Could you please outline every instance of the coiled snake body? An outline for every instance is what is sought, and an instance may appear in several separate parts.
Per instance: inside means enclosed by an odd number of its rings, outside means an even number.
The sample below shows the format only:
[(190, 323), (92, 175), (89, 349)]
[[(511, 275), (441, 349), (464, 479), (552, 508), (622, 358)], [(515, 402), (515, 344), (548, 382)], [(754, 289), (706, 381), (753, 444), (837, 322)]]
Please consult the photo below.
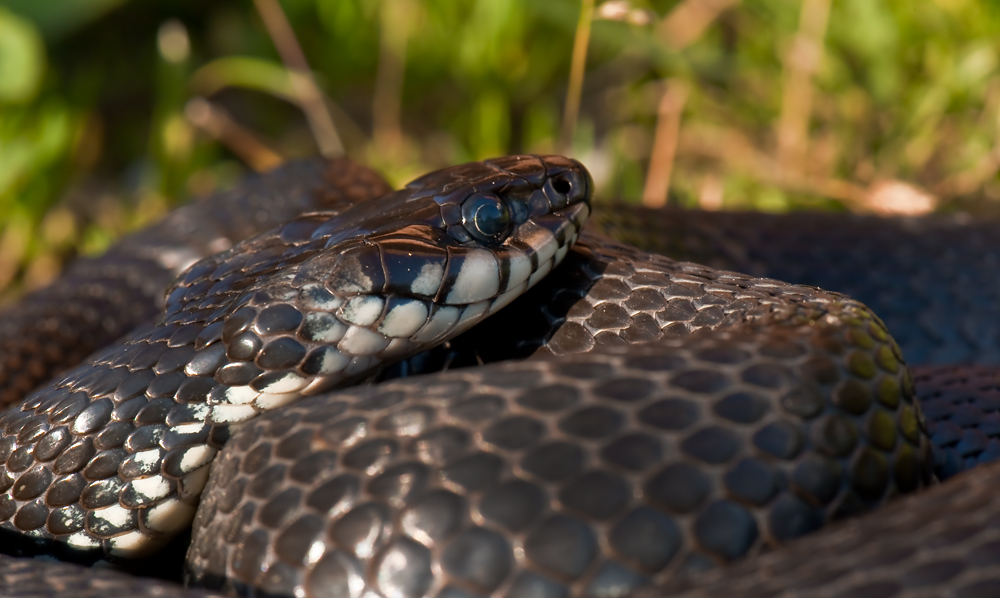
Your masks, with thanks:
[[(586, 234), (563, 266), (508, 308), (441, 348), (405, 362), (406, 372), (521, 356), (531, 359), (358, 387), (285, 403), (343, 381), (360, 378), (389, 355), (404, 356), (468, 327), (538, 281), (567, 251), (587, 213), (588, 178), (579, 165), (561, 158), (509, 158), (430, 174), (378, 202), (360, 201), (340, 214), (308, 215), (195, 265), (175, 282), (159, 325), (138, 332), (2, 416), (5, 494), (0, 500), (3, 529), (18, 536), (21, 550), (92, 551), (115, 556), (147, 550), (190, 522), (201, 486), (208, 480), (188, 558), (187, 581), (236, 593), (291, 596), (623, 596), (646, 587), (676, 588), (705, 577), (704, 570), (766, 549), (931, 482), (931, 467), (943, 477), (989, 456), (990, 434), (941, 410), (933, 458), (900, 349), (865, 305), (835, 293), (683, 263)], [(9, 560), (0, 581), (14, 594), (45, 578), (44, 592), (103, 592), (117, 584), (156, 596), (175, 589), (56, 564)], [(627, 211), (602, 216), (604, 230), (613, 230)], [(960, 444), (976, 432), (985, 438), (978, 450)], [(208, 465), (231, 431), (225, 451)]]

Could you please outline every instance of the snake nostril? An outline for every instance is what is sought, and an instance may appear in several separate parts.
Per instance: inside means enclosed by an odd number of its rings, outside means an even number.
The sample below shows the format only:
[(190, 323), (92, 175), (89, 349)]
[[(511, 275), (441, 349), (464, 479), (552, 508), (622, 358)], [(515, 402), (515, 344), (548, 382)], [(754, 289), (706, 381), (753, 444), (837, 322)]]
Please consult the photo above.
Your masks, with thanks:
[(563, 195), (569, 195), (572, 189), (572, 184), (567, 180), (563, 178), (558, 178), (553, 181), (553, 189), (557, 192)]

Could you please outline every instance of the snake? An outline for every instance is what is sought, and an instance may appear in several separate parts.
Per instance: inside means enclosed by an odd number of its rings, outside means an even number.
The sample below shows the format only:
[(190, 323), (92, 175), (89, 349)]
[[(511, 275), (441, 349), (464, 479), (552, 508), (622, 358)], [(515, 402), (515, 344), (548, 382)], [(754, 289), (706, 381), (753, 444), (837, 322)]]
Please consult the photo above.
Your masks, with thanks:
[[(0, 559), (0, 585), (6, 595), (122, 595), (433, 596), (623, 596), (641, 592), (764, 595), (829, 588), (833, 595), (910, 595), (900, 562), (921, 568), (906, 525), (884, 513), (934, 512), (944, 501), (979, 497), (960, 513), (979, 521), (991, 506), (985, 472), (959, 473), (996, 456), (988, 362), (997, 341), (988, 330), (940, 320), (953, 287), (933, 286), (908, 304), (920, 327), (880, 309), (921, 281), (905, 264), (934, 272), (927, 259), (878, 266), (869, 259), (909, 245), (911, 253), (965, 263), (989, 262), (989, 226), (951, 220), (738, 216), (593, 205), (592, 230), (580, 230), (591, 209), (591, 179), (579, 163), (565, 158), (520, 156), (464, 165), (429, 174), (392, 193), (371, 171), (345, 162), (291, 165), (172, 218), (198, 230), (226, 202), (274, 199), (307, 212), (245, 241), (217, 228), (190, 250), (165, 229), (144, 253), (142, 233), (109, 252), (110, 267), (95, 260), (69, 274), (135, 281), (142, 270), (157, 269), (160, 283), (131, 283), (149, 298), (173, 275), (157, 323), (128, 330), (158, 309), (151, 299), (131, 317), (103, 320), (107, 338), (128, 335), (0, 415), (4, 484), (0, 505), (4, 551), (21, 557), (42, 552), (73, 560), (126, 560), (158, 549), (195, 520), (183, 578), (198, 590), (50, 560)], [(820, 528), (953, 476), (939, 487), (874, 512), (900, 557), (882, 560), (882, 573), (842, 580), (845, 564), (800, 547), (840, 545), (845, 534), (867, 532), (864, 522)], [(956, 537), (949, 555), (956, 596), (989, 587), (988, 531)], [(758, 276), (772, 261), (775, 250), (790, 268), (844, 271), (879, 313), (845, 294)], [(980, 321), (992, 283), (971, 277), (958, 284), (976, 287), (956, 320)], [(54, 290), (129, 306), (135, 298), (59, 282)], [(51, 318), (13, 317), (28, 332), (59, 328)], [(262, 209), (250, 219), (261, 230), (289, 217)], [(43, 313), (48, 290), (8, 313)], [(70, 364), (51, 360), (32, 368), (36, 380)], [(0, 375), (12, 376), (29, 357), (6, 358)], [(813, 284), (807, 269), (780, 277)], [(662, 252), (722, 267), (678, 261)], [(318, 195), (334, 201), (309, 207)]]

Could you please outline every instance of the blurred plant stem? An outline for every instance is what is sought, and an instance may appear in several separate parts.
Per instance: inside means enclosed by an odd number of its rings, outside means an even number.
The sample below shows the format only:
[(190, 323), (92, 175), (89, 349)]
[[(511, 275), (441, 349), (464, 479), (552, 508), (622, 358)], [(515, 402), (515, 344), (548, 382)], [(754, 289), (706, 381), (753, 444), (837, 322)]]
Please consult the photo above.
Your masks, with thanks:
[(233, 120), (225, 110), (202, 98), (197, 97), (189, 100), (185, 107), (185, 115), (188, 121), (221, 143), (257, 172), (264, 172), (279, 166), (283, 161), (282, 156), (270, 148), (254, 133)]
[[(240, 88), (244, 90), (252, 90), (276, 97), (295, 105), (305, 113), (304, 108), (298, 95), (294, 89), (287, 70), (282, 64), (258, 58), (235, 56), (230, 56), (213, 60), (205, 64), (195, 71), (190, 79), (190, 87), (193, 93), (207, 98), (223, 91), (228, 88)], [(332, 117), (338, 134), (346, 145), (345, 151), (357, 150), (369, 143), (367, 135), (348, 113), (321, 91), (321, 99)]]
[[(681, 117), (690, 89), (689, 84), (679, 78), (664, 81), (657, 112), (657, 121), (642, 198), (643, 204), (648, 207), (663, 207), (667, 202), (681, 124)], [(726, 9), (736, 4), (740, 0), (686, 0), (673, 8), (662, 20), (658, 28), (663, 43), (677, 52), (700, 38), (711, 23)]]
[(932, 187), (933, 191), (940, 196), (949, 196), (969, 194), (980, 188), (994, 178), (1000, 170), (1000, 82), (994, 81), (987, 93), (982, 111), (981, 121), (984, 129), (991, 128), (993, 136), (993, 142), (989, 151), (982, 156), (969, 167), (951, 175)]
[(164, 200), (174, 197), (181, 191), (190, 169), (195, 135), (182, 116), (183, 107), (186, 100), (186, 84), (190, 68), (190, 41), (186, 27), (177, 19), (169, 19), (161, 24), (157, 32), (156, 46), (160, 57), (156, 81), (157, 91), (153, 113), (149, 152), (152, 159), (152, 168), (146, 169), (147, 189), (144, 198), (157, 211), (165, 209)]
[(715, 21), (722, 12), (738, 4), (741, 0), (684, 0), (673, 8), (669, 14), (661, 21), (658, 27), (658, 32), (663, 43), (675, 50), (680, 50), (688, 46), (700, 38), (711, 24)]
[(32, 224), (23, 212), (7, 215), (7, 225), (0, 236), (0, 289), (4, 288), (12, 281), (28, 251), (31, 235)]
[(379, 5), (380, 17), (379, 53), (372, 104), (373, 132), (374, 150), (379, 153), (385, 152), (390, 155), (397, 154), (402, 148), (404, 137), (401, 121), (402, 103), (402, 93), (404, 81), (408, 41), (414, 19), (417, 13), (416, 0), (381, 0)]
[(579, 114), (587, 55), (593, 16), (594, 0), (580, 0), (580, 12), (574, 39), (568, 84), (566, 94), (562, 130), (558, 147), (559, 151), (564, 154), (572, 152), (573, 140)]
[(672, 170), (676, 152), (682, 114), (690, 89), (685, 81), (676, 78), (663, 81), (663, 93), (659, 104), (657, 122), (647, 176), (642, 198), (643, 204), (648, 207), (661, 207), (666, 204), (668, 195)]
[(801, 172), (808, 165), (810, 119), (812, 114), (814, 93), (812, 79), (818, 69), (823, 52), (823, 40), (826, 31), (830, 7), (830, 0), (803, 0), (800, 14), (799, 29), (785, 55), (784, 62), (783, 91), (780, 116), (776, 126), (778, 164), (782, 170), (792, 176)]
[(343, 155), (344, 149), (330, 114), (327, 109), (308, 63), (295, 34), (277, 0), (254, 0), (255, 6), (283, 62), (288, 70), (288, 75), (293, 89), (306, 116), (321, 155), (330, 158)]

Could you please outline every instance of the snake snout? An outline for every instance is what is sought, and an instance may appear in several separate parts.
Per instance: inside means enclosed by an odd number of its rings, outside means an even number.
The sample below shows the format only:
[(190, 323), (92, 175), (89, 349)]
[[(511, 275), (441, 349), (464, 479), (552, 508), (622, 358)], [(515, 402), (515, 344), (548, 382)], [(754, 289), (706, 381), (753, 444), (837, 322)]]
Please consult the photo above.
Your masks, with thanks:
[(589, 202), (593, 191), (593, 180), (588, 170), (578, 161), (560, 156), (547, 156), (542, 158), (546, 166), (549, 177), (544, 189), (553, 207), (557, 209), (580, 202)]

